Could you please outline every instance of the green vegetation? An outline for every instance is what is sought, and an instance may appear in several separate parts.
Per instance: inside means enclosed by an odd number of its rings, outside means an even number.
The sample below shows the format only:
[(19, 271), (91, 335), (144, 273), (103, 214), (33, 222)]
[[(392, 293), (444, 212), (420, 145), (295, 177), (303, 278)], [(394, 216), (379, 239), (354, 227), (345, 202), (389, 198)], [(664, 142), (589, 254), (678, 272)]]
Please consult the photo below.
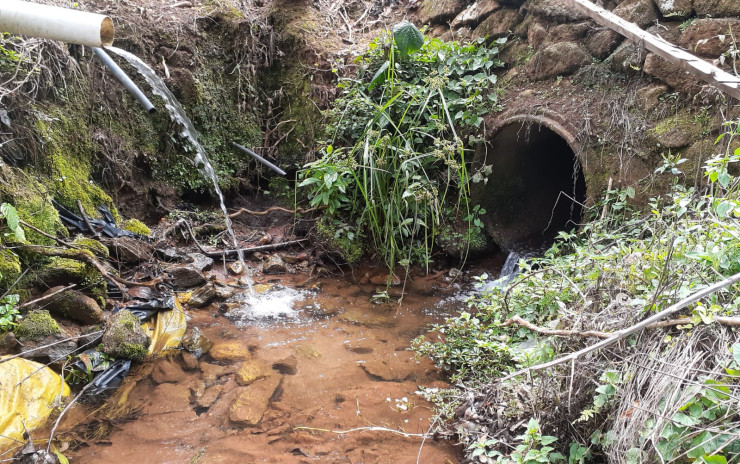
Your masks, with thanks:
[[(627, 339), (624, 345), (574, 362), (494, 383), (508, 373), (552, 359), (594, 343), (592, 338), (576, 336), (584, 331), (609, 332), (630, 326), (723, 278), (740, 273), (740, 178), (732, 174), (740, 158), (740, 149), (730, 151), (740, 132), (740, 119), (726, 124), (726, 132), (719, 140), (727, 149), (705, 163), (707, 189), (686, 188), (675, 182), (670, 193), (650, 200), (647, 212), (631, 209), (632, 188), (608, 191), (605, 200), (591, 209), (594, 217), (576, 233), (562, 233), (544, 256), (521, 263), (522, 272), (507, 286), (492, 287), (470, 301), (470, 310), (450, 319), (413, 343), (418, 354), (431, 357), (463, 390), (436, 398), (443, 412), (471, 397), (486, 398), (492, 409), (477, 412), (483, 416), (492, 415), (504, 421), (503, 427), (529, 421), (529, 432), (513, 441), (489, 435), (483, 428), (473, 432), (449, 428), (468, 446), (467, 453), (483, 463), (558, 462), (566, 454), (571, 462), (603, 462), (606, 455), (623, 456), (627, 462), (733, 462), (740, 458), (740, 442), (734, 432), (740, 421), (731, 404), (740, 392), (740, 348), (733, 329), (722, 321), (740, 317), (740, 288), (737, 284), (688, 306), (677, 321)], [(681, 175), (680, 162), (668, 157), (655, 175)], [(535, 424), (538, 430), (557, 431), (559, 446), (530, 433)], [(545, 335), (554, 328), (572, 335), (562, 339)], [(512, 318), (516, 316), (539, 328), (539, 334)], [(557, 404), (567, 399), (567, 409)]]
[(62, 333), (56, 321), (51, 316), (48, 310), (37, 310), (29, 313), (24, 316), (14, 329), (14, 333), (19, 340), (31, 340)]
[(17, 308), (17, 305), (19, 301), (19, 296), (16, 294), (9, 294), (0, 297), (0, 334), (3, 334), (8, 331), (13, 329), (16, 325), (16, 321), (20, 313)]
[(415, 263), (427, 264), (431, 261), (432, 247), (442, 225), (465, 218), (472, 222), (469, 188), (471, 176), (466, 165), (467, 145), (477, 141), (472, 135), (481, 125), (485, 114), (499, 109), (494, 70), (503, 64), (497, 59), (498, 47), (487, 47), (482, 39), (467, 45), (424, 37), (411, 23), (402, 22), (370, 44), (368, 52), (357, 60), (361, 67), (359, 78), (340, 82), (342, 94), (330, 112), (326, 144), (321, 159), (307, 165), (301, 173), (301, 186), (309, 190), (312, 206), (325, 207), (327, 215), (368, 237), (371, 250), (377, 252), (390, 268), (399, 263), (405, 266)]
[(122, 228), (125, 230), (147, 237), (151, 235), (151, 229), (138, 219), (132, 218), (124, 222)]

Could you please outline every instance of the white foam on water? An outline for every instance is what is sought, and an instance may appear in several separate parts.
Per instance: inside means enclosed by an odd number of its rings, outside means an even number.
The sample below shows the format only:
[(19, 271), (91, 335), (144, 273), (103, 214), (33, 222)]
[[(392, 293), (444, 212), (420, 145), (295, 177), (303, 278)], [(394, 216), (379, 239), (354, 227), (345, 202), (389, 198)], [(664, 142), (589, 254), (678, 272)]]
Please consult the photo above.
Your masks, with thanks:
[(270, 323), (281, 322), (301, 322), (301, 310), (295, 308), (297, 302), (305, 300), (308, 292), (284, 287), (274, 287), (264, 292), (258, 293), (253, 297), (245, 293), (238, 296), (239, 307), (230, 311), (227, 316), (238, 324), (266, 322)]

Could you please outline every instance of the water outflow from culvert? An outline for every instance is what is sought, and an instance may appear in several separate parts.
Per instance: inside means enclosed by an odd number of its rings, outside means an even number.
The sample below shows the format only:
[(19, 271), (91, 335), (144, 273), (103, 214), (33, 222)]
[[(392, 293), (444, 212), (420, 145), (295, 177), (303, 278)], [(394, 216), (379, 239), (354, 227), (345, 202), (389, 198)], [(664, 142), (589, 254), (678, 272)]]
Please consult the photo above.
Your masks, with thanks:
[(519, 274), (520, 269), (519, 265), (519, 261), (522, 256), (519, 252), (511, 251), (508, 255), (502, 268), (499, 275), (499, 280), (506, 284)]
[(136, 56), (124, 50), (109, 45), (106, 49), (126, 59), (144, 78), (152, 88), (153, 92), (164, 99), (165, 105), (172, 119), (180, 124), (183, 129), (182, 135), (190, 141), (195, 149), (196, 153), (193, 160), (200, 173), (212, 182), (214, 189), (218, 196), (221, 209), (223, 213), (227, 230), (232, 240), (240, 261), (247, 273), (247, 283), (251, 298), (255, 297), (253, 287), (243, 255), (232, 226), (224, 200), (223, 194), (218, 184), (218, 178), (214, 169), (197, 138), (197, 133), (193, 124), (180, 103), (153, 69)]

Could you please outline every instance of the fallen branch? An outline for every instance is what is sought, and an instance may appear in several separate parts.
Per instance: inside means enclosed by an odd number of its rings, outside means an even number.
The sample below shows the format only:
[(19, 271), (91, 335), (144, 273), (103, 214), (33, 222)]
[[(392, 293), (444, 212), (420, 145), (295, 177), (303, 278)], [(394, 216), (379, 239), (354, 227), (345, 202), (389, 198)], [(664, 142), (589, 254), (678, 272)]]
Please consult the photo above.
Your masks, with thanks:
[[(575, 337), (595, 337), (605, 339), (613, 336), (617, 332), (585, 331), (550, 329), (533, 324), (523, 319), (517, 315), (510, 318), (501, 324), (502, 327), (510, 326), (514, 324), (520, 325), (534, 332), (545, 335), (552, 336)], [(695, 322), (689, 317), (682, 317), (680, 318), (657, 322), (651, 324), (645, 327), (645, 329), (652, 329), (670, 327), (682, 325), (695, 325)], [(740, 317), (736, 317), (714, 316), (713, 321), (722, 325), (731, 326), (740, 326)]]
[(495, 381), (500, 383), (525, 373), (542, 370), (561, 364), (574, 361), (579, 358), (593, 352), (616, 343), (630, 335), (641, 331), (659, 322), (666, 317), (675, 313), (689, 305), (698, 301), (722, 289), (740, 281), (740, 273), (732, 276), (703, 289), (635, 325), (612, 333), (610, 337), (583, 349), (569, 354), (548, 362), (539, 364), (518, 370)]
[(252, 215), (259, 216), (265, 215), (275, 211), (280, 212), (284, 212), (294, 214), (304, 214), (318, 210), (323, 208), (308, 208), (310, 209), (297, 208), (294, 210), (288, 209), (281, 207), (274, 206), (262, 211), (253, 211), (243, 208), (241, 208), (237, 211), (233, 213), (229, 214), (229, 218), (233, 218), (238, 216), (244, 213)]
[(88, 217), (80, 200), (78, 199), (76, 203), (78, 207), (79, 211), (86, 226), (89, 230), (96, 238), (100, 239), (100, 234), (92, 225)]
[(52, 441), (56, 430), (63, 417), (72, 406), (84, 395), (88, 388), (95, 384), (94, 382), (90, 382), (82, 388), (79, 392), (61, 412), (55, 422), (51, 430), (50, 435), (48, 440), (46, 452), (49, 453)]
[(46, 295), (27, 301), (17, 306), (20, 309), (35, 304), (53, 297), (57, 295), (73, 288), (77, 285), (75, 283), (70, 285), (66, 286)]
[(67, 247), (75, 249), (81, 249), (81, 247), (75, 245), (65, 241), (59, 238), (47, 233), (40, 229), (22, 220), (19, 220), (19, 223), (25, 227), (30, 229), (39, 234), (53, 240), (58, 244)]

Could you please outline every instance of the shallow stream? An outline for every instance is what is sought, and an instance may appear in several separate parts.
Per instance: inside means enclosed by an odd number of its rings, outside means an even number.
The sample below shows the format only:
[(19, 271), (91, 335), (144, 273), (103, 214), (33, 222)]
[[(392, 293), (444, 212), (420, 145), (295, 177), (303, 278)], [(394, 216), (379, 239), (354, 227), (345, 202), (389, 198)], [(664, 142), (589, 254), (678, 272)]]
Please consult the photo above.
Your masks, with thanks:
[[(215, 346), (198, 359), (184, 352), (169, 358), (155, 360), (132, 372), (113, 398), (132, 420), (114, 420), (113, 432), (99, 439), (91, 438), (82, 446), (66, 453), (74, 463), (315, 463), (459, 463), (459, 451), (449, 442), (416, 436), (429, 432), (433, 406), (416, 393), (420, 386), (446, 388), (440, 372), (427, 360), (416, 360), (409, 348), (410, 341), (436, 322), (463, 309), (465, 289), (443, 273), (428, 277), (417, 277), (410, 281), (402, 304), (369, 302), (378, 289), (366, 277), (350, 278), (326, 277), (307, 281), (307, 275), (257, 276), (258, 304), (252, 308), (246, 295), (235, 295), (229, 302), (189, 311), (188, 327), (197, 327)], [(84, 405), (65, 418), (67, 429), (87, 422), (98, 413)], [(501, 269), (502, 257), (487, 265)]]

